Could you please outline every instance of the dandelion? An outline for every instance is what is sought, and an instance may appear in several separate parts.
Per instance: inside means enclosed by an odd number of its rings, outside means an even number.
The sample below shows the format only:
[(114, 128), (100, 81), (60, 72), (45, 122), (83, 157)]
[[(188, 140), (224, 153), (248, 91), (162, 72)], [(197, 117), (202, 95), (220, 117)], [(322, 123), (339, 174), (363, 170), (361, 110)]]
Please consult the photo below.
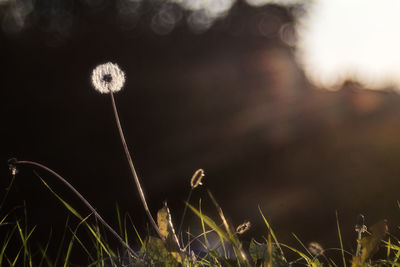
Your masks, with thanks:
[(318, 243), (316, 242), (310, 242), (308, 246), (308, 250), (315, 256), (318, 256), (323, 255), (324, 251), (323, 247)]
[(125, 138), (122, 128), (118, 113), (117, 108), (114, 97), (114, 92), (120, 91), (125, 81), (125, 75), (123, 71), (121, 71), (117, 64), (114, 64), (109, 62), (98, 66), (93, 70), (92, 75), (92, 83), (96, 90), (102, 93), (109, 93), (110, 96), (115, 119), (120, 136), (120, 137), (124, 150), (131, 172), (139, 194), (142, 203), (145, 211), (149, 219), (151, 224), (157, 233), (160, 238), (165, 242), (165, 239), (160, 232), (158, 227), (154, 219), (149, 210), (145, 196), (138, 176), (134, 167), (133, 163)]
[(240, 235), (244, 233), (250, 229), (251, 225), (250, 221), (247, 221), (239, 225), (236, 229), (236, 233), (240, 234)]
[(110, 62), (98, 66), (93, 70), (91, 78), (94, 88), (101, 93), (117, 92), (121, 90), (125, 82), (125, 76), (124, 72), (120, 69), (118, 65)]

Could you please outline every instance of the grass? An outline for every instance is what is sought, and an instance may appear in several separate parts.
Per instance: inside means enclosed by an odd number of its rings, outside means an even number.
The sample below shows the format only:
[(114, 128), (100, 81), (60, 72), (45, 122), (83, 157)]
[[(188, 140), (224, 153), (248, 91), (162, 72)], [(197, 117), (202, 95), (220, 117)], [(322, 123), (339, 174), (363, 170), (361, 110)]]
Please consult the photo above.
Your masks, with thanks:
[[(96, 67), (92, 77), (93, 85), (100, 93), (109, 93), (117, 127), (128, 164), (145, 212), (156, 236), (151, 235), (143, 236), (139, 233), (128, 213), (122, 216), (118, 206), (116, 210), (119, 233), (112, 228), (86, 199), (63, 177), (48, 167), (36, 162), (11, 159), (8, 163), (13, 178), (0, 205), (0, 229), (5, 230), (0, 241), (0, 266), (178, 266), (295, 266), (348, 266), (400, 266), (400, 241), (388, 233), (387, 222), (382, 221), (368, 228), (364, 225), (359, 225), (356, 254), (354, 255), (344, 249), (338, 214), (336, 213), (338, 240), (339, 249), (324, 249), (318, 244), (306, 245), (293, 233), (294, 238), (300, 243), (299, 248), (280, 243), (269, 222), (259, 206), (260, 219), (266, 225), (266, 236), (252, 238), (247, 246), (241, 236), (250, 226), (250, 222), (246, 222), (236, 228), (229, 222), (215, 197), (208, 191), (209, 199), (214, 205), (218, 214), (218, 218), (211, 218), (203, 212), (201, 198), (197, 207), (190, 203), (192, 192), (201, 185), (204, 172), (201, 168), (195, 172), (190, 182), (191, 187), (178, 228), (173, 225), (170, 211), (166, 202), (158, 212), (155, 220), (148, 207), (146, 198), (132, 160), (122, 128), (113, 94), (121, 89), (125, 80), (124, 74), (116, 64), (109, 63)], [(36, 175), (53, 196), (64, 206), (68, 215), (78, 220), (78, 224), (71, 224), (70, 219), (66, 221), (62, 237), (58, 244), (53, 244), (52, 237), (53, 232), (49, 230), (49, 238), (43, 245), (32, 242), (37, 226), (30, 227), (24, 207), (24, 215), (12, 220), (10, 215), (16, 210), (5, 212), (2, 207), (17, 175), (19, 165), (31, 165)], [(89, 215), (83, 216), (60, 195), (49, 186), (45, 179), (37, 173), (36, 169), (44, 170), (60, 181), (74, 193), (90, 211)], [(199, 219), (202, 232), (196, 235), (189, 230), (182, 232), (183, 221), (188, 209)], [(376, 259), (374, 256), (381, 246), (387, 250), (384, 257)], [(110, 242), (108, 232), (118, 244)], [(85, 255), (78, 260), (74, 259), (76, 254)], [(212, 235), (217, 236), (217, 242), (211, 240)], [(130, 235), (134, 229), (134, 238)], [(133, 250), (132, 244), (138, 248)]]
[[(35, 234), (36, 226), (30, 227), (23, 216), (18, 220), (11, 219), (10, 213), (3, 214), (0, 220), (0, 227), (7, 230), (0, 244), (0, 266), (182, 266), (310, 266), (314, 267), (323, 266), (400, 266), (400, 244), (397, 238), (387, 234), (386, 223), (381, 222), (368, 228), (356, 244), (361, 250), (354, 255), (344, 250), (339, 218), (337, 215), (338, 249), (321, 249), (318, 253), (314, 252), (308, 247), (293, 233), (294, 238), (299, 242), (299, 247), (294, 247), (280, 243), (269, 222), (259, 206), (260, 219), (265, 225), (265, 236), (251, 238), (249, 245), (245, 246), (246, 240), (242, 240), (241, 235), (226, 218), (221, 208), (213, 195), (208, 190), (209, 200), (213, 202), (218, 214), (218, 218), (211, 218), (202, 212), (202, 200), (200, 199), (197, 207), (186, 201), (186, 207), (198, 218), (203, 232), (197, 235), (187, 232), (188, 238), (184, 239), (177, 237), (167, 204), (157, 212), (157, 225), (164, 239), (150, 235), (142, 237), (128, 214), (123, 215), (117, 206), (116, 215), (119, 233), (125, 244), (134, 244), (138, 249), (132, 253), (123, 244), (119, 246), (113, 245), (108, 241), (106, 232), (107, 228), (97, 221), (93, 213), (83, 216), (49, 186), (45, 179), (37, 174), (37, 176), (50, 193), (63, 205), (69, 215), (78, 219), (79, 223), (73, 227), (68, 219), (65, 224), (63, 236), (59, 242), (57, 252), (50, 254), (48, 248), (55, 245), (50, 242), (51, 230), (48, 241), (42, 246), (31, 241)], [(379, 259), (373, 257), (380, 246), (385, 257)], [(217, 244), (213, 244), (207, 239), (214, 233), (218, 238)], [(81, 254), (86, 255), (77, 262), (73, 260), (73, 254)], [(196, 242), (200, 245), (201, 249), (197, 246), (193, 247)]]

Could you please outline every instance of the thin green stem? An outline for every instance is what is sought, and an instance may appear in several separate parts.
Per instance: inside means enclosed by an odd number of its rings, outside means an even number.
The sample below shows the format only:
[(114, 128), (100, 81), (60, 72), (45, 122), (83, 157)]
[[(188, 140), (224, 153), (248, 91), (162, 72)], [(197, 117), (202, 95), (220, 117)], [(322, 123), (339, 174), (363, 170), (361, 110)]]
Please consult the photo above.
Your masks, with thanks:
[(60, 175), (51, 169), (39, 163), (31, 161), (15, 161), (14, 164), (19, 165), (25, 164), (30, 165), (36, 166), (43, 169), (47, 171), (53, 175), (57, 178), (71, 190), (89, 209), (100, 222), (106, 227), (123, 246), (130, 252), (133, 256), (138, 257), (137, 253), (133, 251), (130, 247), (116, 232), (100, 215), (94, 208), (76, 189), (65, 179)]
[(339, 222), (338, 216), (338, 212), (336, 210), (336, 219), (338, 235), (340, 244), (341, 252), (342, 256), (343, 266), (345, 267), (347, 266), (344, 254), (343, 244), (342, 239), (340, 227)]
[(0, 210), (1, 210), (5, 202), (10, 191), (15, 179), (16, 174), (16, 170), (11, 170), (12, 172), (12, 178), (9, 185), (6, 189), (6, 191), (4, 195), (3, 199), (0, 205)]
[[(178, 230), (178, 234), (180, 235), (184, 220), (185, 214), (186, 216), (187, 208), (187, 204), (186, 206), (185, 204), (184, 209), (181, 220), (179, 226)], [(190, 189), (189, 194), (187, 200), (184, 202), (189, 203), (193, 190), (193, 188), (191, 188), (191, 191)]]
[(160, 232), (158, 227), (152, 215), (151, 214), (147, 204), (146, 199), (137, 174), (135, 169), (133, 163), (127, 144), (124, 135), (121, 125), (119, 117), (114, 98), (113, 93), (114, 92), (110, 91), (111, 100), (114, 113), (116, 122), (121, 139), (122, 143), (128, 163), (136, 185), (140, 198), (145, 210), (147, 216), (154, 229), (162, 240), (166, 240)]
[(361, 251), (361, 245), (362, 231), (358, 231), (357, 245), (356, 250), (356, 256), (359, 256)]

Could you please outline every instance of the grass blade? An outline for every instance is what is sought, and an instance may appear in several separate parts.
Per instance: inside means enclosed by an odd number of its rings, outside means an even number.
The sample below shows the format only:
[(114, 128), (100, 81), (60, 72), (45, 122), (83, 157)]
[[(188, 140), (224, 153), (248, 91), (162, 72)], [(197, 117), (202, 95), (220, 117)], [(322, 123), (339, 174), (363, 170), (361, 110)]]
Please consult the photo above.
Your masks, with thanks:
[(345, 258), (344, 253), (342, 238), (341, 233), (339, 222), (338, 216), (338, 212), (336, 210), (336, 219), (338, 235), (340, 244), (342, 258), (343, 264), (344, 267), (347, 267)]
[(295, 238), (306, 251), (310, 256), (312, 256), (311, 252), (310, 252), (300, 239), (293, 233), (292, 234)]
[(200, 218), (211, 228), (219, 235), (225, 240), (228, 241), (230, 240), (229, 236), (210, 218), (208, 216), (201, 214), (198, 210), (188, 203), (185, 204)]
[(49, 190), (64, 206), (74, 215), (81, 220), (84, 218), (71, 206), (65, 201), (55, 192), (52, 189), (39, 175), (37, 175), (45, 186), (49, 189)]
[(39, 267), (41, 266), (44, 261), (45, 260), (46, 260), (47, 266), (52, 266), (51, 262), (50, 261), (47, 256), (47, 251), (51, 240), (52, 234), (52, 230), (50, 230), (50, 232), (48, 240), (44, 249), (40, 246), (40, 250), (42, 254), (42, 257), (38, 266)]
[(5, 252), (8, 245), (15, 232), (17, 228), (17, 226), (14, 226), (10, 232), (8, 234), (3, 243), (0, 253), (0, 266), (2, 266), (3, 258), (5, 256)]
[(72, 236), (67, 249), (65, 258), (64, 263), (64, 267), (67, 267), (69, 262), (69, 260), (71, 253), (72, 249), (75, 239), (75, 235), (72, 235)]
[(203, 233), (204, 237), (205, 243), (208, 249), (210, 246), (206, 233), (206, 231), (203, 216), (202, 218), (201, 202), (201, 198), (199, 201), (199, 212), (201, 216), (200, 216), (202, 228)]
[(127, 217), (129, 219), (130, 223), (134, 230), (136, 234), (136, 235), (138, 238), (141, 245), (142, 247), (144, 243), (143, 240), (140, 235), (136, 227), (135, 226), (131, 217), (129, 214), (127, 214), (124, 219), (125, 235), (126, 242), (128, 242), (127, 232), (126, 227), (127, 227), (126, 225), (126, 221)]
[(270, 225), (266, 219), (259, 205), (258, 207), (259, 211), (262, 217), (264, 222), (266, 225), (269, 232), (274, 240), (274, 241), (278, 248), (284, 260), (286, 261), (285, 258), (283, 251), (276, 237), (274, 232), (270, 226)]
[(291, 250), (296, 253), (302, 258), (306, 261), (309, 266), (312, 266), (312, 262), (311, 258), (307, 256), (307, 255), (300, 251), (294, 248), (284, 244), (281, 245)]

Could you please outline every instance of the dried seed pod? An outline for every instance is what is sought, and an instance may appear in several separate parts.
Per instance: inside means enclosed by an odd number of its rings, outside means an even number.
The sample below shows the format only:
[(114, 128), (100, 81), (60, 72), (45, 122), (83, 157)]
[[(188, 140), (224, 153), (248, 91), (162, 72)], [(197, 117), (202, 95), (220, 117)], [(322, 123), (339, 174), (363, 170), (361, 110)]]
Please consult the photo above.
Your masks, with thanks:
[(190, 182), (192, 190), (193, 189), (197, 187), (197, 186), (202, 185), (202, 180), (205, 174), (203, 169), (198, 169), (193, 175)]
[(311, 251), (309, 252), (315, 256), (319, 256), (323, 254), (324, 253), (324, 249), (323, 248), (319, 243), (315, 242), (310, 242), (308, 246), (308, 250)]
[(363, 232), (367, 232), (367, 226), (365, 224), (365, 220), (364, 215), (360, 214), (357, 217), (357, 222), (355, 226), (355, 231), (359, 233), (360, 234), (365, 233)]
[(242, 234), (249, 230), (251, 226), (251, 225), (250, 221), (247, 221), (243, 223), (236, 228), (236, 233), (238, 234)]

